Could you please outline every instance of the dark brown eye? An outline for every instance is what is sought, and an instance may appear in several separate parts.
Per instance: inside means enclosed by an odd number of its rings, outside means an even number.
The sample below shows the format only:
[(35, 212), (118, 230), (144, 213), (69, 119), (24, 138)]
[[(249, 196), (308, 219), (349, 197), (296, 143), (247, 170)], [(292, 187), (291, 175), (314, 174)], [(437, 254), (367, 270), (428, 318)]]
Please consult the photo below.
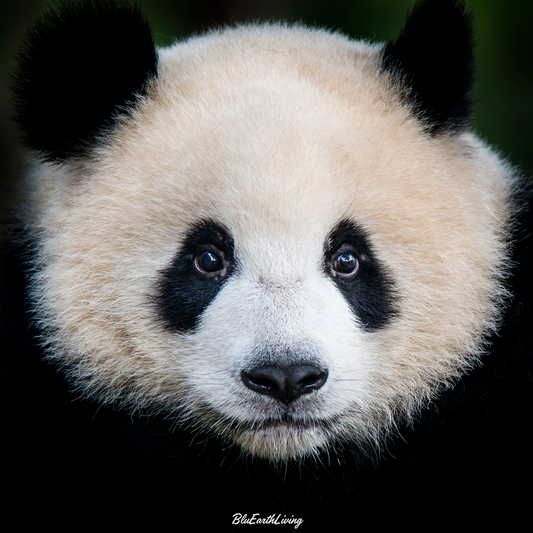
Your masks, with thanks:
[(358, 270), (359, 266), (359, 262), (355, 254), (349, 251), (345, 251), (340, 254), (334, 259), (333, 264), (333, 268), (336, 274), (338, 274), (342, 277), (350, 277), (356, 274)]
[(224, 268), (224, 262), (220, 252), (212, 250), (204, 250), (197, 254), (194, 261), (195, 267), (202, 273), (211, 274), (216, 273), (220, 271)]

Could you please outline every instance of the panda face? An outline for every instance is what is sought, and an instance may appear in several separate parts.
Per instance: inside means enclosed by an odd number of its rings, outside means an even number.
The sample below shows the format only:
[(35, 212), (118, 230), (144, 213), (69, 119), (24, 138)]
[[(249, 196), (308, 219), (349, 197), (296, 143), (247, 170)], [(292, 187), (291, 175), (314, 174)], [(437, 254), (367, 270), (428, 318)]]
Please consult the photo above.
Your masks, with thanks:
[(479, 358), (485, 334), (494, 327), (504, 292), (502, 284), (511, 211), (509, 170), (469, 132), (457, 129), (435, 135), (415, 113), (393, 71), (383, 71), (383, 47), (353, 42), (328, 32), (268, 25), (222, 30), (158, 52), (158, 71), (141, 99), (86, 154), (38, 164), (29, 179), (29, 222), (39, 243), (32, 294), (36, 316), (44, 331), (50, 360), (63, 367), (75, 388), (85, 395), (135, 411), (163, 413), (198, 431), (213, 433), (252, 454), (275, 461), (311, 455), (340, 440), (378, 443), (398, 421), (408, 419)]

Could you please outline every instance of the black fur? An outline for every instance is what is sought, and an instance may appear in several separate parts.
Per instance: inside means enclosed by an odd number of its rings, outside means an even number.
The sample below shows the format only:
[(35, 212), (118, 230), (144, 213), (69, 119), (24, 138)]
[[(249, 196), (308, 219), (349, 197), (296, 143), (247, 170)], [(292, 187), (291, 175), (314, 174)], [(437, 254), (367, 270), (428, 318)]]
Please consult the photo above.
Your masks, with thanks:
[(49, 9), (28, 33), (26, 43), (19, 53), (18, 64), (13, 76), (12, 91), (14, 95), (15, 119), (21, 127), (23, 137), (28, 147), (38, 152), (44, 160), (57, 162), (67, 158), (84, 156), (103, 132), (113, 126), (115, 117), (120, 113), (128, 113), (145, 90), (150, 79), (157, 74), (157, 55), (149, 26), (138, 9), (125, 2), (82, 0), (63, 3), (59, 9)]
[[(378, 260), (372, 250), (370, 240), (365, 231), (356, 224), (350, 221), (341, 221), (331, 232), (327, 237), (324, 247), (325, 264), (324, 269), (327, 275), (331, 276), (360, 323), (367, 331), (374, 331), (386, 326), (397, 313), (396, 299), (394, 285), (391, 275)], [(332, 275), (331, 266), (331, 260), (336, 251), (344, 245), (356, 252), (359, 263), (359, 269), (353, 278), (347, 279)]]
[[(233, 239), (225, 228), (213, 221), (205, 221), (194, 226), (190, 229), (180, 250), (170, 265), (160, 273), (157, 285), (156, 303), (164, 325), (169, 328), (179, 332), (191, 331), (196, 327), (202, 313), (216, 296), (224, 284), (235, 270), (234, 249)], [(227, 263), (226, 271), (223, 276), (204, 276), (194, 266), (194, 257), (205, 248), (215, 247), (222, 252)]]
[(465, 12), (463, 3), (455, 0), (424, 0), (415, 6), (397, 40), (386, 44), (383, 53), (383, 70), (391, 72), (410, 88), (407, 98), (414, 106), (415, 113), (423, 120), (429, 132), (434, 134), (459, 131), (468, 125), (472, 110), (473, 56), (473, 32), (471, 16)]

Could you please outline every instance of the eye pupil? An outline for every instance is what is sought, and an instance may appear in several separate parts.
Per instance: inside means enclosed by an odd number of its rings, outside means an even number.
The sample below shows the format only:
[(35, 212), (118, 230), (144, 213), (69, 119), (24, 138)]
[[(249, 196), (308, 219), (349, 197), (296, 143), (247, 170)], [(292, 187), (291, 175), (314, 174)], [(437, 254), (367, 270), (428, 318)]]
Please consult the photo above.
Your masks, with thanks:
[(222, 260), (220, 256), (211, 251), (204, 251), (197, 259), (197, 264), (200, 269), (206, 272), (215, 272), (221, 269), (222, 265)]
[(343, 274), (352, 274), (357, 270), (358, 266), (358, 261), (354, 254), (350, 252), (344, 252), (337, 258), (338, 271)]

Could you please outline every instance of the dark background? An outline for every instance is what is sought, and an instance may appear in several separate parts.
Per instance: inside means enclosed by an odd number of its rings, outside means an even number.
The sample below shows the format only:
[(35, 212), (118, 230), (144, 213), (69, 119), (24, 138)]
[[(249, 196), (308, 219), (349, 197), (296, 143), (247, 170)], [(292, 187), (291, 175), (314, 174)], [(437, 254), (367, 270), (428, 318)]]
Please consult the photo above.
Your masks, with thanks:
[[(477, 102), (474, 126), (479, 135), (507, 155), (510, 161), (529, 173), (533, 173), (533, 151), (531, 147), (531, 125), (533, 121), (533, 30), (533, 2), (529, 0), (467, 0), (466, 5), (474, 13), (477, 41), (477, 76), (475, 91)], [(393, 39), (398, 33), (406, 14), (416, 0), (156, 0), (138, 0), (151, 22), (157, 44), (164, 46), (215, 25), (252, 20), (271, 20), (300, 21), (312, 26), (321, 26), (338, 30), (354, 38), (378, 41)], [(14, 53), (29, 23), (48, 2), (44, 0), (0, 0), (0, 180), (2, 189), (20, 172), (21, 152), (15, 141), (16, 135), (9, 119), (9, 95), (6, 87)]]

